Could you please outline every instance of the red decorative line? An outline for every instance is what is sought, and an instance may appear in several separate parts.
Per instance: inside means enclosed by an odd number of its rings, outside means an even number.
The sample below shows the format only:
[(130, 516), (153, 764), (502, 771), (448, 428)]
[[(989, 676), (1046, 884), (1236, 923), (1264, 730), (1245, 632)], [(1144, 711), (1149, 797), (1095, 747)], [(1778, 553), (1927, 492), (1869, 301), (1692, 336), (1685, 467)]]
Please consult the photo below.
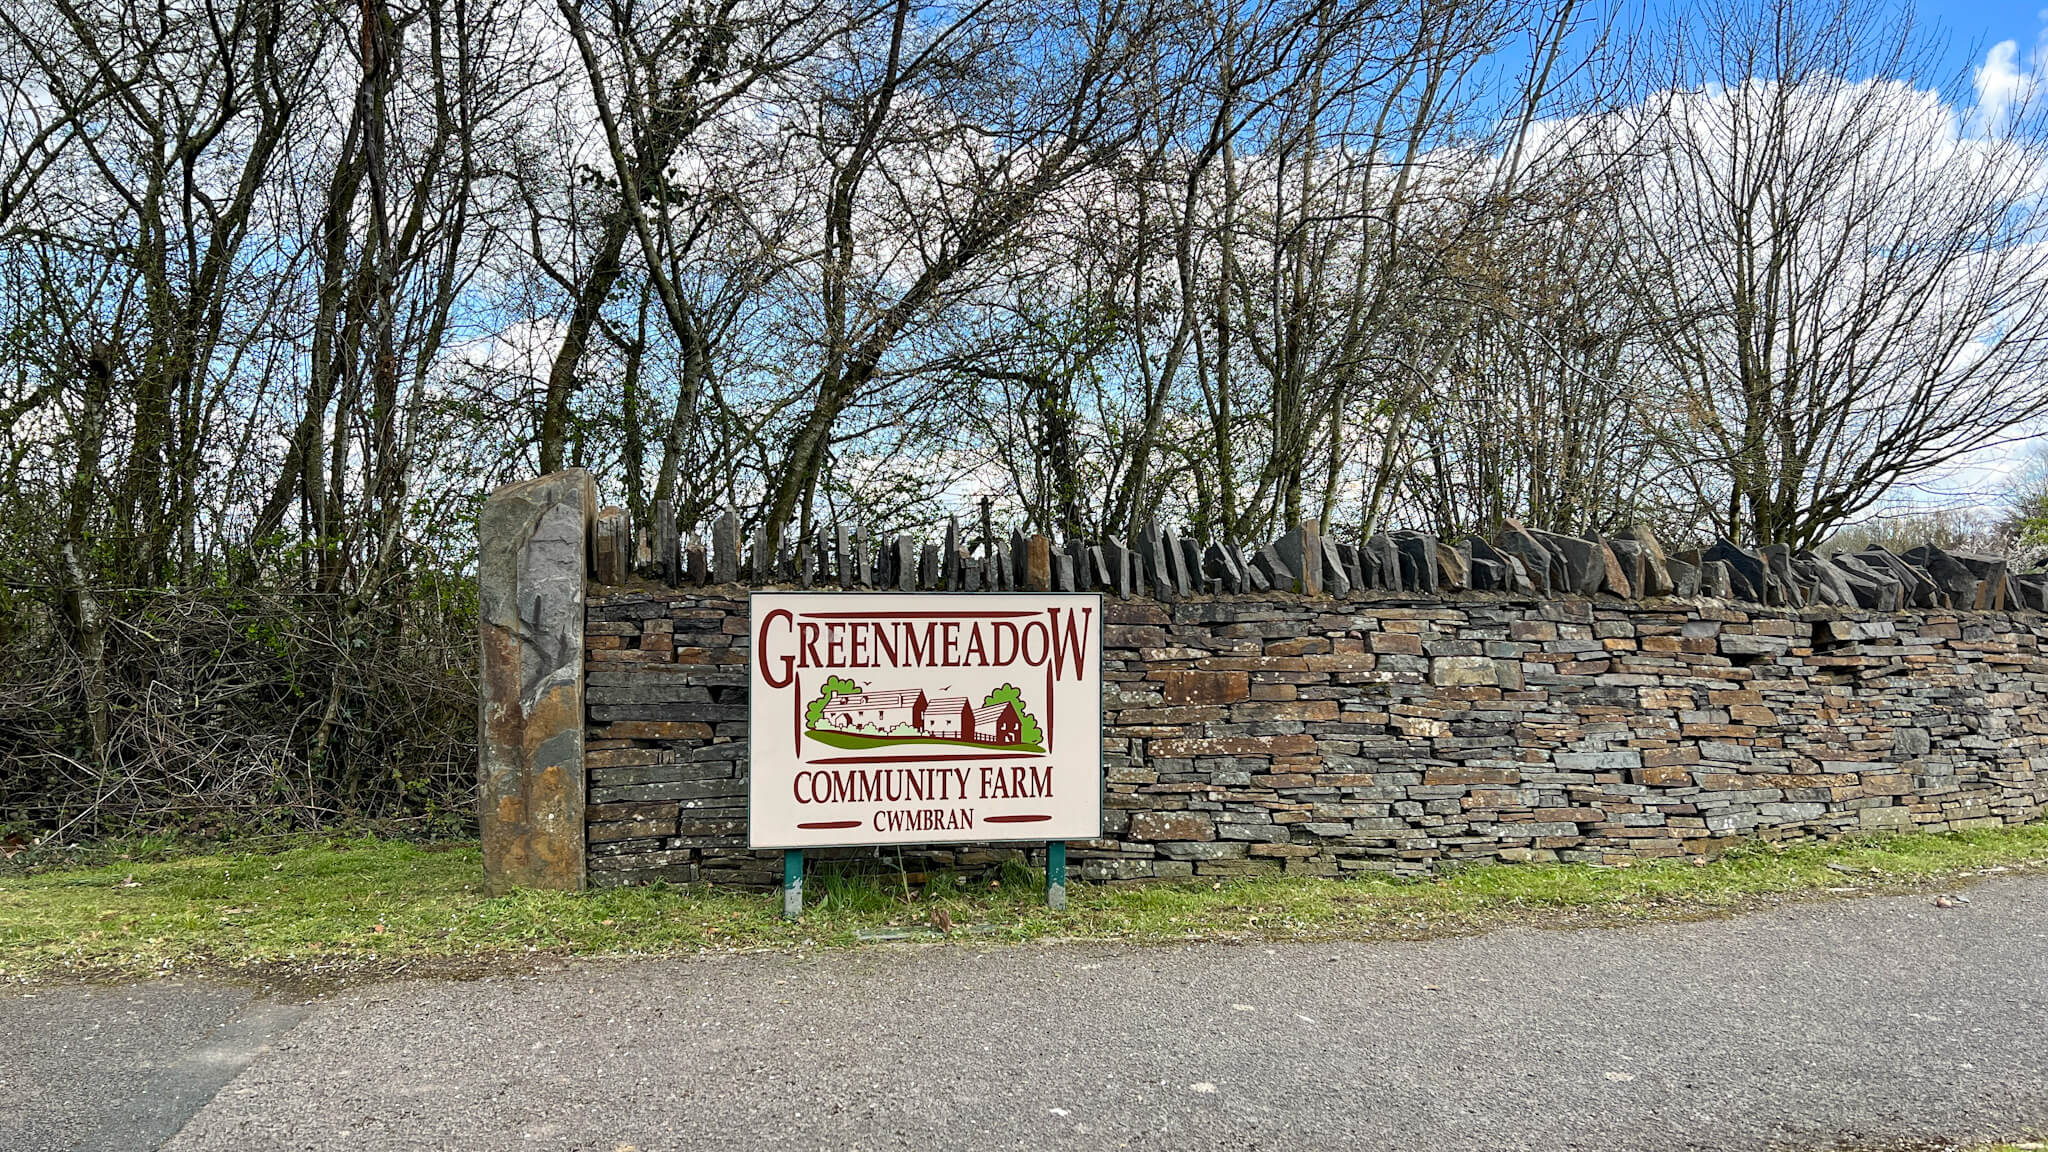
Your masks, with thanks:
[(860, 826), (861, 822), (857, 820), (842, 820), (838, 821), (806, 822), (797, 824), (799, 829), (816, 830), (826, 830), (850, 828)]
[(1022, 618), (1039, 616), (1038, 612), (1022, 611), (903, 611), (871, 610), (867, 611), (827, 612), (806, 612), (796, 614), (803, 619), (863, 619), (886, 618)]
[(1051, 819), (1051, 815), (1003, 815), (984, 817), (984, 823), (1026, 823), (1046, 821)]
[(875, 757), (834, 757), (804, 761), (810, 765), (916, 763), (949, 761), (980, 761), (992, 759), (1040, 758), (1047, 754), (1023, 752), (1016, 753), (991, 752), (980, 754), (935, 756), (931, 755), (887, 756)]

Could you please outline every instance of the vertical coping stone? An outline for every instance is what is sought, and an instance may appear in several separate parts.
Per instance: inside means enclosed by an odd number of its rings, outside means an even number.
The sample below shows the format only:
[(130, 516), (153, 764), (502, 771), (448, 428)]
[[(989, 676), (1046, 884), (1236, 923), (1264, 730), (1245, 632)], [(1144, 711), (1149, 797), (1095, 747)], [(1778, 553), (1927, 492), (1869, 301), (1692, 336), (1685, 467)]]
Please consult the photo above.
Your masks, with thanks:
[(898, 535), (894, 541), (893, 573), (897, 590), (907, 592), (917, 590), (917, 571), (916, 544), (909, 537)]
[(654, 511), (653, 546), (655, 573), (660, 582), (675, 587), (682, 579), (679, 530), (673, 506), (668, 500), (656, 502)]
[(1279, 554), (1293, 574), (1291, 590), (1307, 596), (1321, 595), (1323, 567), (1319, 526), (1315, 520), (1305, 520), (1286, 533), (1278, 543)]
[(740, 538), (738, 517), (728, 508), (720, 513), (713, 525), (713, 580), (720, 585), (738, 582), (740, 569)]
[(688, 538), (686, 551), (685, 582), (688, 586), (703, 586), (707, 578), (708, 558), (704, 542), (693, 532)]
[(1132, 554), (1120, 538), (1112, 536), (1107, 540), (1102, 549), (1108, 570), (1108, 585), (1120, 599), (1129, 599), (1133, 595), (1131, 566)]
[(1026, 577), (1024, 591), (1048, 592), (1053, 590), (1052, 548), (1050, 537), (1035, 534), (1027, 540)]
[(593, 558), (595, 578), (600, 585), (616, 585), (623, 584), (629, 572), (631, 559), (630, 518), (626, 510), (615, 506), (608, 506), (596, 512), (593, 542)]
[(478, 591), (482, 689), (479, 704), (479, 815), (486, 891), (495, 895), (520, 887), (576, 890), (585, 887), (584, 643), (585, 597), (596, 506), (595, 486), (588, 471), (574, 469), (503, 487), (489, 495), (479, 519)]

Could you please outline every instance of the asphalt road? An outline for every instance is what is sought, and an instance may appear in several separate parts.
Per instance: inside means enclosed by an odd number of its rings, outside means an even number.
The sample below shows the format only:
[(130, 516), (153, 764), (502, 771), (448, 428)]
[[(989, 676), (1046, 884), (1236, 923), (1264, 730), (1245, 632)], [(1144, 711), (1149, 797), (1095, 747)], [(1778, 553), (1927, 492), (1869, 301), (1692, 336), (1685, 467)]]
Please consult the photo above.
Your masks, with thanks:
[[(206, 985), (42, 990), (35, 1000), (0, 996), (0, 1036), (41, 1029), (0, 1061), (0, 1088), (29, 1107), (26, 1143), (0, 1119), (0, 1148), (120, 1147), (94, 1135), (157, 1116), (178, 1152), (277, 1149), (996, 1149), (1709, 1149), (1882, 1147), (1917, 1139), (1979, 1140), (2048, 1128), (2048, 878), (2006, 878), (1972, 888), (1968, 906), (1937, 909), (1926, 895), (1803, 902), (1741, 917), (1617, 930), (1514, 931), (1412, 944), (942, 947), (891, 947), (844, 953), (591, 963), (533, 977), (373, 985), (301, 1007)], [(207, 1079), (166, 1053), (185, 1044), (219, 1089), (186, 1121), (186, 1096)], [(120, 1068), (154, 1059), (138, 1080), (152, 1099), (119, 1098)]]

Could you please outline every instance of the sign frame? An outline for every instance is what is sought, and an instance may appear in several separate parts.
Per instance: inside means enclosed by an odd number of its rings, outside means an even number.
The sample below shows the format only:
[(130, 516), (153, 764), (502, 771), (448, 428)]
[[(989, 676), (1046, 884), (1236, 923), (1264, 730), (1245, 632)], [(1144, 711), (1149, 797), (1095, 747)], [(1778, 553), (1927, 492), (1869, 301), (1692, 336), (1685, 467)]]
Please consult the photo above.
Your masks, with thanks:
[[(826, 589), (758, 589), (749, 593), (748, 848), (758, 851), (785, 851), (785, 914), (794, 915), (801, 905), (801, 851), (811, 848), (981, 844), (1046, 842), (1049, 846), (1048, 897), (1057, 907), (1064, 904), (1066, 840), (1100, 838), (1107, 792), (1101, 741), (1101, 703), (1105, 596), (1099, 592), (914, 592)], [(762, 835), (759, 800), (764, 785), (760, 751), (766, 702), (762, 700), (764, 614), (779, 610), (763, 601), (823, 597), (843, 599), (887, 617), (883, 601), (914, 602), (919, 608), (898, 607), (897, 612), (969, 616), (979, 604), (995, 610), (1003, 600), (1064, 601), (1041, 605), (1037, 611), (1053, 608), (1090, 609), (1091, 626), (1088, 638), (1094, 649), (1079, 664), (1087, 670), (1078, 678), (1094, 684), (1095, 708), (1083, 770), (1093, 770), (1093, 828), (1077, 828), (1069, 824), (1056, 839), (1024, 822), (1012, 833), (978, 823), (966, 834), (930, 836), (911, 829), (891, 838), (791, 844), (782, 835)], [(1047, 715), (1051, 733), (1056, 733), (1057, 712)], [(1050, 757), (1057, 736), (1052, 734), (1044, 753)], [(1052, 670), (1047, 685), (1056, 685), (1057, 669)], [(945, 602), (957, 603), (957, 608), (939, 608)], [(972, 763), (976, 757), (948, 757)], [(1017, 754), (992, 752), (988, 758)]]

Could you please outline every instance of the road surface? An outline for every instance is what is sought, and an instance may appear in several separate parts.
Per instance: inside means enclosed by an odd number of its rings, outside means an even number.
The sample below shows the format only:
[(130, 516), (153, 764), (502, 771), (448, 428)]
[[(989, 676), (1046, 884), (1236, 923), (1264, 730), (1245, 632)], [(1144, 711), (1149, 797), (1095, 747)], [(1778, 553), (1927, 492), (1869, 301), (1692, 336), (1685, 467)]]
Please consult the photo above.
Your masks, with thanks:
[(1918, 1140), (1985, 1140), (2048, 1128), (2048, 877), (2013, 876), (1975, 886), (1963, 907), (1935, 908), (1929, 894), (1795, 902), (1734, 918), (1576, 931), (1509, 930), (1432, 942), (1142, 947), (1062, 944), (891, 946), (844, 952), (581, 963), (529, 977), (383, 983), (297, 1004), (210, 982), (40, 989), (0, 995), (0, 1100), (0, 1147), (248, 1152), (264, 1149), (719, 1149), (1603, 1149), (1881, 1148)]

